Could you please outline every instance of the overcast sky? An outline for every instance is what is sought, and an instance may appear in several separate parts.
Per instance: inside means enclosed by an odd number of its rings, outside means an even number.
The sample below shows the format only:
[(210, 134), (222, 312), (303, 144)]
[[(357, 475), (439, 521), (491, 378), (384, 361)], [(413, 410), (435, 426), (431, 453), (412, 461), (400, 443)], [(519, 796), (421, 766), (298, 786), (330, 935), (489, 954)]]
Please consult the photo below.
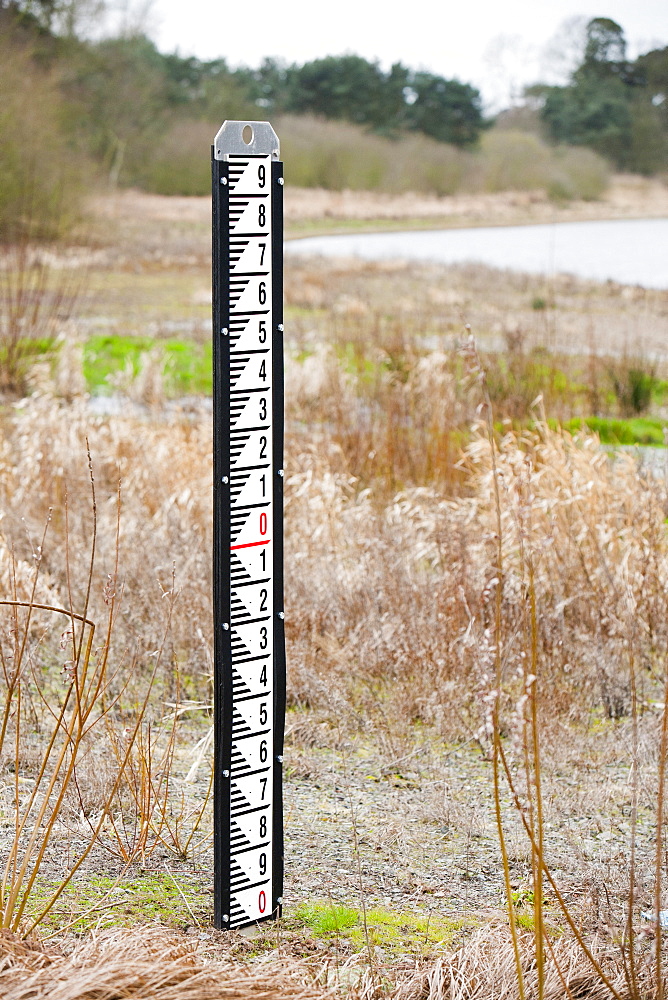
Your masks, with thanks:
[(564, 0), (456, 0), (320, 0), (236, 0), (154, 0), (150, 7), (151, 33), (161, 50), (209, 59), (223, 56), (231, 66), (243, 65), (256, 66), (267, 55), (296, 63), (331, 54), (355, 53), (388, 67), (395, 61), (474, 84), (481, 89), (488, 106), (499, 106), (514, 89), (556, 70), (555, 59), (546, 61), (544, 48), (567, 18), (605, 16), (617, 20), (625, 30), (631, 57), (656, 45), (668, 45), (668, 0), (607, 0), (602, 4)]

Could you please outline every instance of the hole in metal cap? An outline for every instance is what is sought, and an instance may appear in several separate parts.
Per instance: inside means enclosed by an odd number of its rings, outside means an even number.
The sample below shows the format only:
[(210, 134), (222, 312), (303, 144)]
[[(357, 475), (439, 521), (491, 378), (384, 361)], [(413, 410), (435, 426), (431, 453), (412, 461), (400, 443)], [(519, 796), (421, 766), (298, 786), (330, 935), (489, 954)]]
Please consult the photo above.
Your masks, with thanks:
[(243, 127), (242, 133), (242, 139), (246, 145), (250, 145), (253, 140), (253, 129), (251, 125), (248, 124)]

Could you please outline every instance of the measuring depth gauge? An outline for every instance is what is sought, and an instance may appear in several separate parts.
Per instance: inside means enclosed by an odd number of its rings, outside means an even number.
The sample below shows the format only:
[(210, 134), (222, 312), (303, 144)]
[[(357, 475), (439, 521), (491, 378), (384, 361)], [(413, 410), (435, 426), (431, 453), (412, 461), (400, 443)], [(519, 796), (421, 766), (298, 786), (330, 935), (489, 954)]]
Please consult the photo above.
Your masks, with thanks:
[(226, 121), (216, 136), (212, 152), (213, 219), (213, 316), (214, 524), (213, 582), (214, 592), (214, 922), (218, 928), (237, 928), (281, 915), (283, 875), (282, 762), (285, 707), (285, 658), (283, 612), (283, 321), (282, 308), (283, 178), (278, 139), (270, 123)]

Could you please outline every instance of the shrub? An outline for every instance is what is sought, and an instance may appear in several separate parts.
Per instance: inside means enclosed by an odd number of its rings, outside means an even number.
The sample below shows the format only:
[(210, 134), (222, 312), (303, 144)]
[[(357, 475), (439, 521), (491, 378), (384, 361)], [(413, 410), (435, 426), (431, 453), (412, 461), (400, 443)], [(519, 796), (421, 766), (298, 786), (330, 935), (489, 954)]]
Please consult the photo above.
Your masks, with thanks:
[(3, 95), (0, 112), (0, 242), (8, 242), (20, 238), (37, 239), (58, 237), (68, 229), (78, 216), (86, 164), (69, 148), (61, 123), (65, 107), (58, 93), (55, 77), (39, 68), (26, 47), (18, 47), (5, 37), (0, 42), (0, 91)]
[(577, 197), (586, 200), (595, 200), (601, 196), (609, 183), (609, 168), (605, 160), (593, 151), (580, 147), (559, 147), (553, 154), (552, 174), (547, 186), (547, 193), (557, 200), (567, 199), (571, 197)]
[(550, 151), (537, 137), (526, 133), (501, 130), (494, 130), (483, 136), (480, 146), (481, 165), (484, 189), (489, 191), (538, 189), (544, 187), (549, 173)]
[(216, 130), (204, 121), (178, 121), (168, 131), (149, 157), (138, 166), (133, 178), (134, 182), (146, 190), (165, 195), (204, 195), (209, 193), (211, 186), (211, 175), (209, 151)]
[(609, 169), (602, 157), (588, 149), (565, 147), (550, 148), (536, 136), (523, 132), (495, 129), (482, 137), (479, 163), (485, 189), (490, 191), (543, 189), (554, 200), (568, 200), (574, 198), (592, 200), (600, 197), (607, 185), (609, 177)]
[[(286, 116), (273, 122), (280, 139), (287, 183), (296, 187), (338, 190), (349, 189), (393, 193), (410, 192), (446, 196), (462, 191), (544, 190), (557, 199), (598, 197), (604, 189), (609, 175), (604, 161), (590, 150), (552, 149), (531, 134), (499, 129), (485, 135), (478, 151), (467, 151), (414, 134), (392, 139), (374, 135), (351, 123), (325, 121), (312, 116)], [(134, 171), (134, 183), (159, 194), (208, 195), (210, 187), (208, 150), (220, 123), (176, 121), (148, 159)]]

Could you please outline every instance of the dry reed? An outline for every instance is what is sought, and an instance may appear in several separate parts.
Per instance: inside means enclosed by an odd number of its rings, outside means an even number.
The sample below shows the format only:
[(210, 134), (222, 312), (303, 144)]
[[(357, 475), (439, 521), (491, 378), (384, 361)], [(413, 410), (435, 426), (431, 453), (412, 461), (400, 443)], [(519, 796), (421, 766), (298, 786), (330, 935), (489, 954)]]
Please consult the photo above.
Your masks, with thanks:
[(135, 998), (144, 1000), (303, 1000), (327, 996), (326, 992), (316, 989), (307, 981), (303, 969), (280, 961), (266, 962), (254, 970), (232, 962), (205, 965), (197, 955), (194, 945), (182, 936), (157, 927), (131, 931), (101, 933), (77, 946), (70, 954), (46, 953), (38, 947), (31, 948), (11, 937), (0, 938), (0, 954), (4, 960), (0, 973), (0, 991), (6, 1000), (115, 1000)]

